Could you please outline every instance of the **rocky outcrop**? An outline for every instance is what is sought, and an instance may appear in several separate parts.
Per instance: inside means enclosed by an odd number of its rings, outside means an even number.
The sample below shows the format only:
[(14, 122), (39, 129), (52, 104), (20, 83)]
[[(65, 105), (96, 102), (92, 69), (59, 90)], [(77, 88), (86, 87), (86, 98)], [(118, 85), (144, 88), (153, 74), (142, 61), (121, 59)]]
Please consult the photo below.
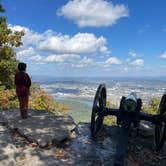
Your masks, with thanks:
[[(5, 115), (2, 119), (2, 113), (0, 116), (4, 123), (0, 123), (0, 150), (1, 154), (0, 161), (0, 165), (9, 166), (7, 165), (17, 166), (21, 165), (28, 166), (34, 165), (35, 166), (46, 166), (44, 165), (53, 166), (113, 166), (114, 157), (116, 149), (117, 142), (117, 138), (119, 133), (119, 127), (115, 126), (103, 126), (103, 128), (96, 139), (92, 139), (90, 132), (90, 123), (80, 123), (76, 126), (73, 121), (71, 117), (53, 117), (47, 113), (40, 111), (36, 113), (32, 111), (29, 118), (25, 120), (19, 119), (19, 115), (14, 115), (10, 117), (6, 116), (8, 124), (7, 126), (2, 126), (7, 123), (5, 121)], [(153, 126), (148, 123), (143, 122), (139, 130), (133, 129), (130, 136), (127, 152), (125, 158), (125, 166), (166, 166), (166, 152), (164, 147), (163, 152), (156, 153), (154, 150), (154, 140), (153, 136), (154, 132)], [(54, 143), (54, 139), (56, 135), (61, 135), (60, 130), (54, 126), (60, 127), (63, 134), (70, 137), (62, 143)], [(40, 147), (40, 140), (46, 136), (47, 134), (49, 145)], [(36, 139), (38, 143), (34, 142), (35, 133), (38, 133)], [(67, 131), (71, 134), (67, 134), (63, 131)], [(61, 140), (64, 140), (63, 135)], [(29, 141), (30, 138), (33, 141)]]
[[(31, 142), (33, 142), (37, 143), (40, 147), (44, 147), (53, 145), (57, 145), (66, 140), (70, 138), (70, 135), (72, 131), (76, 128), (76, 125), (73, 120), (70, 116), (55, 116), (45, 111), (36, 111), (30, 110), (29, 113), (29, 117), (26, 119), (22, 119), (18, 114), (17, 116), (18, 112), (17, 110), (13, 110), (13, 112), (9, 111), (7, 111), (3, 112), (1, 116), (3, 117), (3, 125), (5, 122), (10, 130), (17, 130), (18, 133), (23, 136)], [(13, 116), (10, 115), (13, 114)], [(5, 121), (6, 118), (6, 122)]]

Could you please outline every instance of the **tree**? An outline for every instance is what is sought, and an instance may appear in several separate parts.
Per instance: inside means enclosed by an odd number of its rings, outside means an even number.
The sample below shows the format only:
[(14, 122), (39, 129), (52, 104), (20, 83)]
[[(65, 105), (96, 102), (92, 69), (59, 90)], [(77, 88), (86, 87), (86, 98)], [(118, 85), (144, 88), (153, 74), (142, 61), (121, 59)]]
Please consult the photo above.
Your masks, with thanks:
[(6, 17), (1, 14), (5, 12), (5, 10), (1, 4), (0, 5), (0, 15), (1, 13), (0, 20), (0, 83), (6, 87), (8, 89), (10, 89), (14, 87), (14, 76), (17, 70), (18, 61), (16, 58), (16, 53), (14, 52), (14, 48), (22, 45), (21, 39), (24, 34), (24, 33), (22, 30), (21, 32), (15, 31), (14, 32), (9, 28), (7, 23), (6, 21)]

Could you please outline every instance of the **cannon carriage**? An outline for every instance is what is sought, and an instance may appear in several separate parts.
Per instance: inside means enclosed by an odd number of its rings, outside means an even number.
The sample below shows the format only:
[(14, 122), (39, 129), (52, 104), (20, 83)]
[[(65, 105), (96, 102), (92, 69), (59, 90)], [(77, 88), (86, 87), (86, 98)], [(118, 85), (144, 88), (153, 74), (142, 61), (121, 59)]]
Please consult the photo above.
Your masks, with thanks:
[(131, 127), (139, 127), (139, 125), (142, 119), (143, 120), (148, 121), (155, 125), (154, 137), (155, 149), (156, 151), (160, 151), (164, 145), (164, 144), (166, 137), (166, 94), (163, 94), (156, 114), (154, 115), (145, 113), (141, 111), (142, 105), (142, 100), (137, 98), (135, 93), (131, 93), (128, 97), (123, 96), (121, 99), (119, 109), (107, 108), (106, 104), (107, 102), (107, 93), (105, 84), (100, 84), (97, 90), (95, 95), (92, 109), (91, 120), (91, 134), (93, 138), (97, 137), (99, 132), (102, 128), (103, 122), (105, 117), (109, 115), (117, 117), (117, 124), (120, 128), (120, 132), (119, 136), (118, 143), (116, 150), (115, 164), (113, 165), (123, 165), (123, 157), (125, 154), (129, 136)]

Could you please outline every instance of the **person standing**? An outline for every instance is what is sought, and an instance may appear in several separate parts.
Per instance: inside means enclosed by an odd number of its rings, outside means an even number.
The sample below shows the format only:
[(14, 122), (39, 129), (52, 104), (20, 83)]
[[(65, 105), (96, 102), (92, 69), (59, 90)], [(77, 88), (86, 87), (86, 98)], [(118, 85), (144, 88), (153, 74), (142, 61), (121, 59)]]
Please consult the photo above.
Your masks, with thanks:
[(18, 66), (18, 71), (15, 75), (15, 82), (16, 88), (16, 92), (19, 102), (20, 114), (22, 118), (27, 118), (28, 116), (28, 104), (30, 92), (31, 80), (29, 76), (26, 72), (26, 67), (27, 67), (25, 63), (19, 63)]

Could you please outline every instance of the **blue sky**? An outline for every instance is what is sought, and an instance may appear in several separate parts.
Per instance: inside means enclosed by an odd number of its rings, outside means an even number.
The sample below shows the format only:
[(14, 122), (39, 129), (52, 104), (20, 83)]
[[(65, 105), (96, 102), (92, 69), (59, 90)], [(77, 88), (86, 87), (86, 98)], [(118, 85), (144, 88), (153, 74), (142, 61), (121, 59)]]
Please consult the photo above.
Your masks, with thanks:
[(151, 1), (145, 0), (87, 0), (30, 0), (2, 0), (2, 3), (6, 9), (6, 14), (8, 21), (8, 23), (12, 30), (25, 30), (25, 35), (23, 38), (23, 46), (16, 50), (17, 58), (21, 61), (28, 63), (28, 72), (32, 75), (72, 76), (148, 76), (166, 76), (166, 11), (165, 13), (166, 4), (166, 0), (155, 0)]

